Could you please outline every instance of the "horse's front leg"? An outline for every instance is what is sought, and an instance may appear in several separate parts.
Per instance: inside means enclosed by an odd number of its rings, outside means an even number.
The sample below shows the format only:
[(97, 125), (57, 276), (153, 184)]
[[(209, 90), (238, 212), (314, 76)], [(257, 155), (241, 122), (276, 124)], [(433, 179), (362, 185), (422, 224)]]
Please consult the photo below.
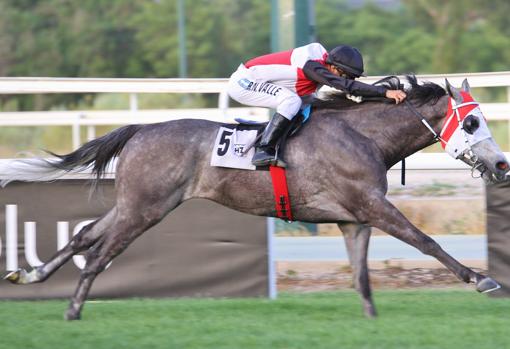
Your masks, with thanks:
[(423, 253), (434, 257), (457, 276), (461, 280), (467, 283), (475, 283), (478, 291), (483, 293), (492, 291), (500, 288), (500, 285), (491, 278), (477, 273), (463, 265), (444, 251), (434, 240), (422, 232), (414, 226), (384, 197), (370, 197), (368, 200), (369, 204), (362, 206), (362, 213), (365, 217), (358, 218), (365, 218), (371, 226), (376, 227), (401, 240), (417, 248)]
[(360, 294), (363, 302), (364, 312), (367, 317), (372, 318), (377, 315), (374, 303), (372, 298), (367, 260), (369, 241), (372, 227), (355, 223), (342, 222), (337, 224), (343, 233), (348, 253), (351, 266), (353, 270), (353, 275), (354, 285), (356, 289)]

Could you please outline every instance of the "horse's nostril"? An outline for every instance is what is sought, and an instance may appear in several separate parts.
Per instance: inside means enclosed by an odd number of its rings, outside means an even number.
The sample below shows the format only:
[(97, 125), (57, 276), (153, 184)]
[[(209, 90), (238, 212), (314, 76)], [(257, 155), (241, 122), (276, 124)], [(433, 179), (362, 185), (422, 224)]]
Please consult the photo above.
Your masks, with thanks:
[(497, 161), (496, 167), (500, 170), (508, 170), (509, 168), (509, 164), (505, 161), (499, 161), (498, 163)]

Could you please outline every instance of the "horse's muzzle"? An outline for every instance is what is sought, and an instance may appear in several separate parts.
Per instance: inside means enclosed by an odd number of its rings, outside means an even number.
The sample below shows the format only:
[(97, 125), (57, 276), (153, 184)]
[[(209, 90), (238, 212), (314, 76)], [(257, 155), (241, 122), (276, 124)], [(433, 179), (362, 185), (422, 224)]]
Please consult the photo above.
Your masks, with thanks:
[(500, 160), (495, 163), (493, 172), (493, 176), (497, 182), (499, 182), (506, 179), (507, 175), (507, 174), (510, 170), (510, 166), (508, 162), (505, 160)]
[(482, 141), (472, 146), (472, 151), (474, 155), (474, 161), (466, 161), (472, 168), (474, 172), (475, 169), (480, 172), (482, 177), (486, 183), (496, 183), (505, 180), (507, 174), (510, 170), (510, 165), (498, 146), (491, 137)]
[(504, 161), (500, 161), (496, 163), (496, 168), (502, 171), (508, 172), (509, 168), (509, 166), (508, 162)]

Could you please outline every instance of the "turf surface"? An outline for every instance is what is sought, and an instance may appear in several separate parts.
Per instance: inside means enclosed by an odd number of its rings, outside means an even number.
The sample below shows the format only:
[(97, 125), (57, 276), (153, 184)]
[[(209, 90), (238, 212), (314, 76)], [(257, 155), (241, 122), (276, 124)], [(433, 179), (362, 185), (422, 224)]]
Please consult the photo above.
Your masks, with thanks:
[(358, 296), (353, 292), (297, 294), (282, 294), (274, 301), (263, 299), (237, 299), (121, 300), (90, 302), (86, 304), (81, 321), (67, 322), (62, 319), (68, 301), (0, 301), (0, 348), (95, 348), (263, 348), (434, 348), (510, 348), (510, 299), (492, 299), (474, 292), (463, 291), (414, 290), (410, 291), (377, 291), (375, 297), (380, 315), (377, 320), (367, 320), (362, 315)]

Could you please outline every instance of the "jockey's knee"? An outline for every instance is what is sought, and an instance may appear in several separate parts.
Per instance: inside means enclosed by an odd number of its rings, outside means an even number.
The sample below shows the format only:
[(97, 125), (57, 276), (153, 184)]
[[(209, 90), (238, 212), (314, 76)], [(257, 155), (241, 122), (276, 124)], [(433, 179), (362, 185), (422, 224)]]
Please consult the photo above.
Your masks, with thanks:
[(278, 106), (276, 110), (278, 113), (282, 115), (289, 120), (293, 120), (292, 119), (299, 111), (301, 107), (302, 103), (302, 102), (301, 98), (297, 95), (288, 95), (283, 98)]

